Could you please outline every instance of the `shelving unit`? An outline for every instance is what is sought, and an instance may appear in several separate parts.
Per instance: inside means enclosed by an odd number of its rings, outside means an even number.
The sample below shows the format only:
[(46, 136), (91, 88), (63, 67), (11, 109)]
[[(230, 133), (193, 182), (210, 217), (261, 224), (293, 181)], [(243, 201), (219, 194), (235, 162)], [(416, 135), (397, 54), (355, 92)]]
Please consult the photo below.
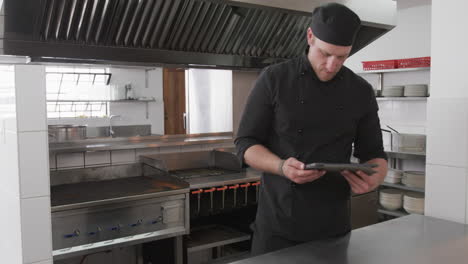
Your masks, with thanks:
[[(364, 71), (356, 73), (358, 74), (378, 74), (379, 85), (378, 90), (382, 90), (383, 86), (384, 78), (384, 74), (387, 73), (409, 72), (420, 71), (425, 71), (430, 70), (430, 67), (419, 67), (415, 68), (408, 68), (394, 69), (378, 70)], [(400, 98), (405, 98), (403, 97), (397, 97)]]
[(379, 73), (389, 73), (400, 72), (404, 72), (419, 71), (430, 70), (430, 67), (418, 67), (416, 68), (406, 68), (390, 69), (378, 70), (374, 70), (358, 72), (357, 74), (362, 74)]
[(410, 152), (392, 151), (385, 151), (387, 155), (389, 158), (402, 159), (424, 159), (426, 158), (426, 154), (422, 152)]
[(427, 98), (429, 97), (376, 97), (377, 101), (427, 101)]
[(154, 102), (157, 100), (153, 99), (135, 99), (129, 100), (131, 99), (110, 100), (82, 100), (79, 99), (75, 100), (47, 100), (47, 102), (66, 102), (70, 103), (81, 102), (90, 102), (88, 103), (95, 102), (108, 102), (127, 103), (143, 103)]
[(426, 190), (418, 188), (412, 187), (411, 187), (401, 184), (398, 183), (398, 184), (383, 182), (381, 185), (383, 186), (395, 188), (410, 191), (419, 192), (424, 193), (425, 191)]
[[(404, 160), (422, 160), (425, 162), (426, 157), (426, 153), (420, 152), (389, 151), (388, 151), (385, 151), (389, 159), (389, 167), (397, 169), (401, 169), (402, 164), (400, 163)], [(384, 86), (384, 75), (390, 73), (413, 72), (422, 71), (426, 71), (430, 70), (430, 67), (420, 67), (416, 68), (408, 68), (394, 69), (380, 70), (362, 71), (357, 74), (378, 74), (378, 90), (382, 90)], [(379, 101), (408, 101), (421, 102), (427, 101), (428, 97), (377, 97), (376, 100)], [(394, 217), (399, 217), (404, 216), (409, 214), (402, 209), (393, 211), (384, 209), (381, 207), (376, 211), (382, 215), (384, 219), (388, 219)], [(409, 187), (402, 184), (396, 184), (388, 183), (384, 182), (381, 186), (384, 188), (394, 188), (407, 191), (412, 191), (421, 193), (425, 193), (425, 189)]]
[(191, 233), (187, 242), (187, 252), (190, 253), (219, 247), (248, 240), (252, 237), (248, 234), (233, 229), (228, 227), (219, 225), (214, 226), (205, 226), (201, 228), (196, 228), (192, 229)]
[[(145, 103), (146, 115), (146, 119), (150, 118), (149, 117), (149, 107), (148, 103), (152, 102), (156, 102), (156, 99), (152, 98), (153, 99), (137, 99), (131, 100), (127, 99), (115, 100), (82, 100), (78, 99), (72, 100), (47, 100), (47, 103), (55, 103), (57, 107), (58, 103), (64, 103), (69, 104), (72, 109), (74, 105), (79, 104), (85, 104), (86, 107), (93, 107), (90, 105), (95, 104), (100, 104), (98, 103), (105, 105), (109, 103)], [(107, 114), (107, 109), (106, 112)]]
[(408, 213), (402, 210), (395, 210), (395, 211), (383, 209), (384, 208), (380, 208), (376, 211), (379, 213), (387, 215), (396, 217), (400, 217), (408, 215)]

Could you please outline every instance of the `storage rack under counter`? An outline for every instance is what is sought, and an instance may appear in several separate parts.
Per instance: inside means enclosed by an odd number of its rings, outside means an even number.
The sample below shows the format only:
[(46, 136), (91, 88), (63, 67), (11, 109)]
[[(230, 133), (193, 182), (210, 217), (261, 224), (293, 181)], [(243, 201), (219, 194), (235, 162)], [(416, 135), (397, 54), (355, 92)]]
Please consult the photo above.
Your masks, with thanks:
[(235, 247), (242, 254), (247, 253), (250, 247), (251, 232), (249, 228), (250, 223), (254, 220), (255, 216), (260, 184), (261, 173), (251, 169), (244, 170), (233, 149), (217, 149), (213, 151), (203, 151), (146, 155), (140, 156), (140, 161), (158, 170), (162, 175), (170, 175), (186, 181), (190, 186), (190, 211), (191, 231), (189, 235), (185, 236), (186, 252), (189, 259), (193, 259), (200, 255), (210, 255), (210, 260), (226, 257), (222, 254), (227, 252), (226, 248)]

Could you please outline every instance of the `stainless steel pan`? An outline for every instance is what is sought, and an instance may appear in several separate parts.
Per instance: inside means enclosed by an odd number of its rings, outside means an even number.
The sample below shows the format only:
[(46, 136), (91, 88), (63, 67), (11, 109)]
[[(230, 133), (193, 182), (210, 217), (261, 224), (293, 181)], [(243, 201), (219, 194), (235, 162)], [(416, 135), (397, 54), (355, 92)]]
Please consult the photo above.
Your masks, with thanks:
[(86, 139), (87, 134), (86, 133), (87, 126), (81, 125), (49, 125), (48, 128), (49, 138), (49, 142), (64, 142), (69, 141)]

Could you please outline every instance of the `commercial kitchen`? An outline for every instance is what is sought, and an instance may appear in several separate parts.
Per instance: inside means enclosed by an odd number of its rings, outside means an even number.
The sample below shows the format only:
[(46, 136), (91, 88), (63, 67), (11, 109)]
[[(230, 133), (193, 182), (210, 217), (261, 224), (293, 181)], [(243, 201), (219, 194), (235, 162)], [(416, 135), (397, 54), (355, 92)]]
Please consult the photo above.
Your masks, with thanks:
[(262, 182), (260, 171), (243, 167), (236, 153), (234, 141), (247, 97), (263, 68), (302, 55), (307, 46), (305, 39), (311, 13), (318, 5), (333, 1), (197, 0), (0, 0), (0, 205), (2, 233), (0, 241), (0, 262), (9, 264), (184, 263), (468, 263), (468, 94), (465, 65), (467, 35), (461, 33), (468, 23), (467, 2), (451, 0), (334, 0), (354, 10), (363, 22), (345, 66), (372, 84), (376, 95), (384, 147), (389, 163), (389, 172), (384, 182), (375, 191), (350, 196), (352, 232), (341, 240), (311, 242), (258, 256), (250, 256), (252, 233), (250, 225), (254, 220)]

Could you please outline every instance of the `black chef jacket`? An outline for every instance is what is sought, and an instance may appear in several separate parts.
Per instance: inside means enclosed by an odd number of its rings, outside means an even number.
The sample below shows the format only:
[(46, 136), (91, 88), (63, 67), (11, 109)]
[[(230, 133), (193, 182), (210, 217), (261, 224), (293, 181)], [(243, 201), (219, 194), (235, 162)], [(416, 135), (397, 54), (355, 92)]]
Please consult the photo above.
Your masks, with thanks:
[[(369, 83), (344, 66), (332, 80), (327, 82), (320, 81), (313, 70), (306, 55), (268, 67), (260, 75), (247, 101), (235, 142), (239, 156), (243, 162), (243, 157), (246, 150), (253, 145), (262, 144), (282, 159), (294, 157), (305, 163), (320, 162), (349, 163), (354, 142), (354, 156), (363, 162), (375, 158), (387, 158), (383, 148), (377, 104), (372, 87)], [(285, 177), (267, 173), (263, 173), (257, 214), (254, 227), (293, 241), (308, 241), (338, 236), (350, 231), (349, 185), (341, 174), (329, 172), (319, 179), (310, 183), (296, 184)]]

